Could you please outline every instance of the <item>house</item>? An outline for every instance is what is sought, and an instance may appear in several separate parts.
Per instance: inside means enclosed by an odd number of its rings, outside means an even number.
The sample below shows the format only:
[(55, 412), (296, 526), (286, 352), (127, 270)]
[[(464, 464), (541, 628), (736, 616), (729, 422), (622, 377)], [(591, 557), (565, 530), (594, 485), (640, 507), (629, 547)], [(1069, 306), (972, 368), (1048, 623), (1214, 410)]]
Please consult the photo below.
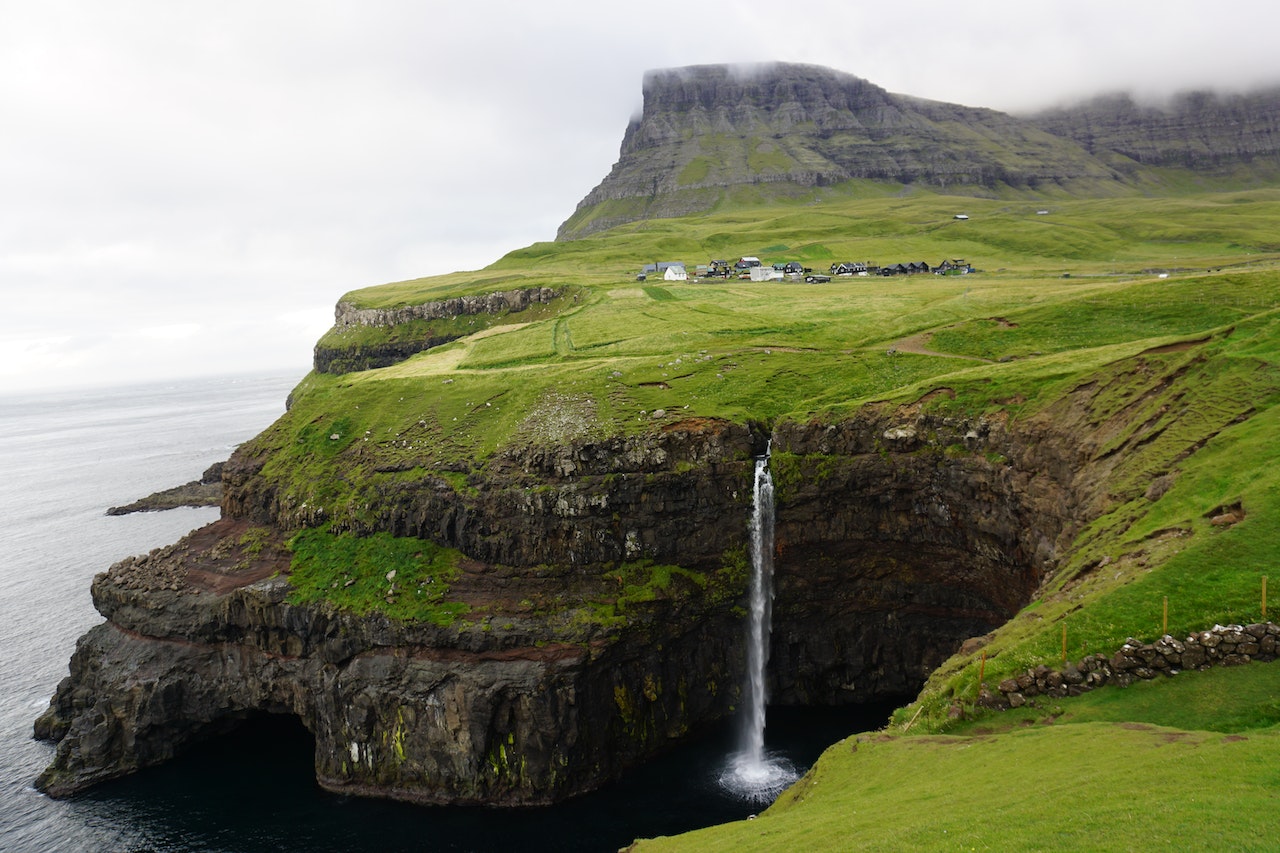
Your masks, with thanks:
[(784, 272), (773, 267), (760, 265), (749, 268), (749, 274), (750, 280), (754, 282), (769, 281), (779, 281), (784, 280)]
[(725, 259), (714, 259), (709, 262), (707, 273), (708, 276), (729, 277), (733, 270), (733, 265)]
[(688, 278), (686, 269), (682, 263), (674, 263), (667, 266), (664, 273), (664, 280), (669, 281), (687, 281)]
[(934, 273), (939, 275), (950, 274), (956, 275), (961, 274), (967, 274), (973, 271), (972, 267), (963, 259), (945, 259), (933, 268)]
[(844, 262), (832, 265), (829, 271), (831, 275), (865, 275), (869, 269), (869, 264), (865, 262)]
[(678, 267), (683, 271), (685, 265), (683, 261), (667, 261), (665, 262), (658, 262), (646, 264), (642, 267), (641, 274), (648, 274), (665, 273), (666, 270), (673, 266)]
[(930, 272), (930, 268), (928, 264), (922, 261), (918, 262), (911, 262), (906, 265), (906, 273), (911, 274), (926, 273)]

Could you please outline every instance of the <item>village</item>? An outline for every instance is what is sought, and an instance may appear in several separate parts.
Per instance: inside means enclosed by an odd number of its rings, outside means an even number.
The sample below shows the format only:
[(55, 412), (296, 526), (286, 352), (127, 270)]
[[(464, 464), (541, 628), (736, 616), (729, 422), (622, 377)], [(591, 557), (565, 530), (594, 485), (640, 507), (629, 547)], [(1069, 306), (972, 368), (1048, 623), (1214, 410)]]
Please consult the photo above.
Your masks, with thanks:
[(832, 264), (827, 273), (818, 273), (796, 261), (766, 264), (756, 257), (744, 256), (733, 262), (720, 259), (697, 265), (692, 277), (683, 261), (656, 262), (645, 265), (636, 277), (638, 281), (646, 281), (650, 275), (660, 276), (667, 281), (704, 281), (714, 279), (738, 279), (756, 282), (783, 281), (814, 283), (826, 283), (837, 277), (852, 277), (912, 275), (931, 273), (938, 275), (967, 275), (976, 271), (965, 259), (945, 259), (932, 267), (923, 260), (882, 266), (868, 262), (841, 262)]

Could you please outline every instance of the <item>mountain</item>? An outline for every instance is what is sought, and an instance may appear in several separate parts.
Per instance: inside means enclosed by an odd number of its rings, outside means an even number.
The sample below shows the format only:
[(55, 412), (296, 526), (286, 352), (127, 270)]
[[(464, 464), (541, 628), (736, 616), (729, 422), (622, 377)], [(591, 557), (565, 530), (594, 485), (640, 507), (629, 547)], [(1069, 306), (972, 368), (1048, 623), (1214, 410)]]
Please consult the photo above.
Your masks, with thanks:
[(1011, 191), (1048, 195), (1092, 196), (1125, 194), (1169, 180), (1151, 167), (1170, 166), (1206, 172), (1210, 177), (1240, 176), (1238, 165), (1270, 177), (1277, 171), (1276, 127), (1280, 120), (1280, 97), (1273, 91), (1253, 96), (1221, 97), (1203, 93), (1183, 95), (1166, 110), (1141, 107), (1121, 96), (1026, 117), (895, 94), (858, 77), (813, 65), (775, 64), (749, 67), (713, 65), (654, 71), (645, 76), (643, 113), (627, 127), (618, 160), (607, 177), (585, 197), (556, 235), (559, 240), (575, 239), (628, 222), (706, 212), (728, 203), (868, 192), (865, 182), (881, 185), (875, 192), (912, 187), (953, 194), (989, 196)]
[[(1221, 684), (1192, 670), (1276, 659), (1280, 626), (1266, 622), (1266, 571), (1280, 562), (1280, 240), (1280, 190), (1155, 195), (1188, 175), (1236, 182), (1269, 169), (1262, 131), (1231, 135), (1230, 106), (1145, 113), (1089, 143), (1074, 138), (1087, 110), (1041, 120), (903, 98), (836, 72), (785, 65), (752, 74), (703, 68), (649, 76), (645, 114), (629, 130), (622, 159), (571, 233), (670, 211), (784, 196), (844, 196), (782, 215), (746, 207), (585, 240), (534, 244), (480, 270), (354, 291), (342, 297), (314, 364), (276, 423), (236, 449), (222, 469), (222, 518), (169, 547), (119, 562), (93, 580), (91, 595), (104, 620), (85, 634), (34, 734), (58, 744), (38, 789), (59, 797), (166, 760), (192, 744), (265, 714), (292, 714), (314, 735), (316, 784), (339, 793), (433, 803), (536, 805), (583, 795), (747, 706), (759, 682), (780, 706), (905, 702), (891, 726), (916, 752), (858, 778), (946, 780), (946, 787), (898, 797), (900, 803), (933, 802), (942, 820), (995, 833), (976, 846), (1006, 848), (1014, 829), (1047, 838), (1100, 807), (1117, 809), (1069, 849), (1094, 849), (1095, 834), (1123, 825), (1129, 850), (1160, 832), (1208, 847), (1245, 848), (1274, 829), (1272, 777), (1232, 755), (1164, 763), (1159, 772), (1191, 782), (1196, 798), (1251, 782), (1243, 807), (1152, 809), (1115, 796), (1139, 778), (1092, 742), (1037, 757), (1003, 736), (991, 793), (966, 801), (950, 796), (989, 776), (941, 774), (941, 741), (914, 736), (1013, 719), (1065, 729), (1084, 690), (1182, 672), (1178, 684)], [(1130, 732), (1163, 726), (1159, 748), (1214, 730), (1271, 761), (1280, 718), (1271, 673), (1249, 674), (1254, 690), (1174, 701), (1162, 683), (1108, 700)], [(738, 252), (825, 266), (846, 258), (967, 258), (980, 263), (965, 275), (838, 276), (828, 283), (725, 281), (637, 282), (636, 266), (656, 257), (731, 257)], [(1124, 153), (1121, 143), (1198, 113), (1217, 160), (1194, 169)], [(748, 590), (773, 565), (769, 654), (746, 653)], [(1025, 796), (1003, 767), (1060, 769), (1057, 796)], [(1057, 196), (1053, 204), (969, 198), (972, 220), (954, 219), (956, 192)], [(773, 548), (752, 549), (755, 510), (772, 504)], [(847, 846), (849, 808), (838, 808), (839, 832), (804, 849)], [(853, 741), (828, 754), (860, 762), (880, 747)], [(754, 497), (763, 461), (775, 486), (771, 503)], [(1153, 719), (1154, 705), (1216, 716)], [(1156, 147), (1173, 158), (1178, 134), (1169, 129)], [(824, 769), (793, 790), (807, 800)], [(1106, 763), (1076, 774), (1081, 754)], [(980, 808), (1003, 820), (973, 821)]]
[(1162, 106), (1140, 105), (1128, 94), (1104, 95), (1075, 106), (1044, 111), (1030, 118), (1036, 125), (1056, 135), (1073, 140), (1093, 154), (1113, 159), (1116, 154), (1144, 167), (1172, 167), (1225, 176), (1242, 167), (1259, 169), (1274, 178), (1280, 159), (1280, 86), (1247, 94), (1221, 94), (1203, 91), (1183, 93)]

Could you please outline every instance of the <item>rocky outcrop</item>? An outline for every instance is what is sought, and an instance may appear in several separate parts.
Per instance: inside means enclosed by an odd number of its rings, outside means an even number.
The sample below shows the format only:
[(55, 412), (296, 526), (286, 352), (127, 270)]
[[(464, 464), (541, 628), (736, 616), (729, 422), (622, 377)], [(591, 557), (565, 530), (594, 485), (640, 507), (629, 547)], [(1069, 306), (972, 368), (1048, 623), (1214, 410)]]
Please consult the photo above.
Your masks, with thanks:
[[(967, 632), (1002, 623), (1029, 601), (1089, 511), (1076, 472), (1078, 448), (1061, 441), (1032, 446), (994, 422), (905, 417), (902, 412), (868, 412), (857, 423), (807, 427), (788, 425), (777, 435), (779, 495), (774, 650), (779, 659), (773, 696), (797, 703), (829, 704), (854, 701), (869, 692), (887, 695), (914, 693), (923, 678), (957, 648)], [(1051, 476), (1032, 477), (1030, 471), (1053, 472)]]
[[(314, 348), (314, 367), (317, 372), (337, 374), (390, 366), (416, 354), (476, 332), (475, 318), (483, 318), (486, 324), (492, 324), (511, 314), (523, 312), (533, 306), (550, 304), (564, 294), (564, 289), (543, 286), (482, 294), (466, 295), (419, 304), (385, 308), (359, 308), (350, 302), (338, 301), (335, 311), (335, 325)], [(473, 318), (469, 324), (459, 324), (459, 318)]]
[[(770, 435), (721, 421), (691, 421), (638, 437), (514, 451), (472, 488), (456, 491), (443, 480), (402, 483), (384, 497), (379, 526), (458, 547), (471, 562), (451, 594), (471, 604), (478, 618), (444, 628), (290, 602), (284, 531), (301, 520), (296, 509), (275, 502), (257, 463), (240, 452), (226, 465), (226, 518), (176, 546), (118, 564), (93, 582), (94, 602), (108, 621), (85, 636), (37, 734), (58, 741), (57, 759), (38, 784), (56, 796), (170, 757), (188, 743), (260, 713), (293, 713), (315, 735), (317, 779), (331, 789), (432, 802), (539, 803), (588, 790), (732, 709), (739, 698), (744, 655), (739, 605), (745, 593), (744, 559), (754, 458)], [(1043, 477), (1044, 490), (978, 452), (963, 465), (940, 465), (930, 449), (967, 435), (976, 451), (1020, 441), (998, 425), (945, 424), (923, 414), (870, 411), (841, 425), (783, 424), (772, 433), (779, 480), (776, 621), (771, 682), (780, 702), (862, 702), (908, 694), (965, 638), (991, 630), (1017, 610), (1053, 558), (1056, 543), (1079, 521), (1059, 499), (1072, 484)], [(577, 623), (571, 613), (585, 600), (608, 600), (609, 567), (640, 558), (733, 577), (727, 584), (690, 585), (629, 607), (618, 623)], [(910, 423), (919, 439), (887, 451), (882, 438), (892, 424)], [(269, 544), (249, 546), (251, 530), (272, 531)]]
[(691, 724), (728, 713), (740, 669), (736, 623), (728, 614), (700, 613), (695, 621), (678, 604), (657, 602), (615, 636), (588, 632), (573, 643), (556, 642), (527, 619), (492, 630), (489, 623), (443, 628), (290, 603), (279, 550), (269, 549), (245, 565), (242, 523), (222, 521), (169, 548), (119, 563), (93, 581), (94, 604), (109, 620), (84, 635), (49, 709), (36, 723), (36, 736), (59, 741), (56, 761), (37, 781), (40, 788), (56, 797), (167, 759), (195, 740), (226, 730), (252, 713), (295, 714), (316, 737), (316, 778), (331, 790), (428, 802), (548, 803), (590, 789), (688, 732)]
[(161, 511), (181, 507), (196, 507), (219, 506), (222, 498), (222, 470), (224, 463), (218, 462), (206, 469), (199, 480), (192, 481), (182, 485), (160, 491), (125, 505), (107, 508), (106, 514), (112, 516), (148, 511)]
[(625, 560), (648, 559), (702, 568), (719, 565), (726, 550), (742, 544), (751, 496), (752, 458), (766, 446), (767, 438), (743, 426), (720, 421), (691, 420), (654, 433), (592, 441), (515, 447), (482, 470), (468, 472), (466, 489), (458, 489), (442, 472), (425, 470), (375, 487), (357, 515), (340, 508), (314, 506), (287, 496), (277, 482), (260, 474), (267, 459), (249, 446), (233, 456), (226, 467), (225, 515), (290, 529), (327, 523), (337, 530), (364, 534), (380, 531), (429, 539), (485, 562), (524, 567), (544, 565), (598, 565)]
[(420, 320), (430, 320), (483, 314), (498, 315), (510, 312), (520, 312), (537, 303), (547, 304), (562, 294), (562, 289), (547, 287), (537, 287), (484, 294), (462, 296), (420, 304), (387, 308), (359, 308), (349, 302), (339, 301), (335, 309), (335, 326), (342, 327), (357, 325), (390, 327)]

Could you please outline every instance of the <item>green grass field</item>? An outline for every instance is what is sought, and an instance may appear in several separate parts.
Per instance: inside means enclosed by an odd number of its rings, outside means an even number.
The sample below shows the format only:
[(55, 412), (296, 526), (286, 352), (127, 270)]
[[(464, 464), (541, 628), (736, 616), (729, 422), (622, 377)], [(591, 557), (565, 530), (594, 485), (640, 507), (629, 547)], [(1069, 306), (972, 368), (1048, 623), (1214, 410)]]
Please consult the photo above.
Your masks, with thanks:
[(1025, 708), (964, 725), (946, 736), (863, 733), (831, 746), (811, 771), (758, 818), (635, 845), (635, 851), (844, 850), (872, 851), (923, 850), (1127, 851), (1152, 849), (1259, 851), (1274, 849), (1280, 793), (1280, 703), (1276, 674), (1267, 664), (1195, 673), (1057, 700), (1043, 708)]
[[(1280, 801), (1280, 671), (1271, 664), (1103, 691), (1002, 717), (971, 710), (981, 664), (988, 684), (1032, 665), (1059, 663), (1064, 624), (1072, 658), (1159, 636), (1166, 599), (1171, 634), (1261, 618), (1261, 578), (1280, 584), (1280, 475), (1273, 464), (1280, 420), (1280, 190), (1262, 189), (1174, 198), (1008, 201), (917, 194), (750, 208), (685, 219), (638, 222), (575, 242), (538, 244), (511, 253), (485, 270), (354, 291), (343, 298), (361, 307), (390, 307), (532, 285), (576, 288), (554, 311), (504, 317), (503, 323), (386, 368), (337, 376), (312, 374), (296, 389), (288, 414), (256, 440), (285, 508), (322, 508), (324, 520), (359, 529), (373, 492), (398, 480), (432, 471), (457, 488), (506, 449), (536, 442), (637, 433), (693, 415), (742, 421), (836, 420), (870, 401), (912, 403), (941, 385), (954, 392), (931, 403), (941, 413), (1026, 418), (1047, 411), (1084, 382), (1105, 388), (1093, 417), (1129, 424), (1099, 448), (1136, 447), (1112, 468), (1107, 509), (1081, 535), (1034, 602), (988, 640), (985, 665), (973, 653), (948, 660), (883, 734), (835, 745), (808, 776), (759, 819), (648, 845), (643, 849), (1275, 849)], [(696, 263), (746, 255), (826, 269), (832, 262), (966, 259), (980, 271), (971, 276), (835, 279), (831, 284), (634, 281), (641, 264), (662, 259)], [(1211, 523), (1215, 510), (1239, 504), (1244, 519), (1226, 528)], [(325, 568), (309, 596), (344, 580)], [(1158, 500), (1146, 496), (1154, 477), (1169, 481)], [(1168, 715), (1176, 707), (1213, 708), (1210, 714)], [(429, 609), (445, 618), (443, 587)], [(970, 709), (960, 722), (947, 712), (956, 703)]]

